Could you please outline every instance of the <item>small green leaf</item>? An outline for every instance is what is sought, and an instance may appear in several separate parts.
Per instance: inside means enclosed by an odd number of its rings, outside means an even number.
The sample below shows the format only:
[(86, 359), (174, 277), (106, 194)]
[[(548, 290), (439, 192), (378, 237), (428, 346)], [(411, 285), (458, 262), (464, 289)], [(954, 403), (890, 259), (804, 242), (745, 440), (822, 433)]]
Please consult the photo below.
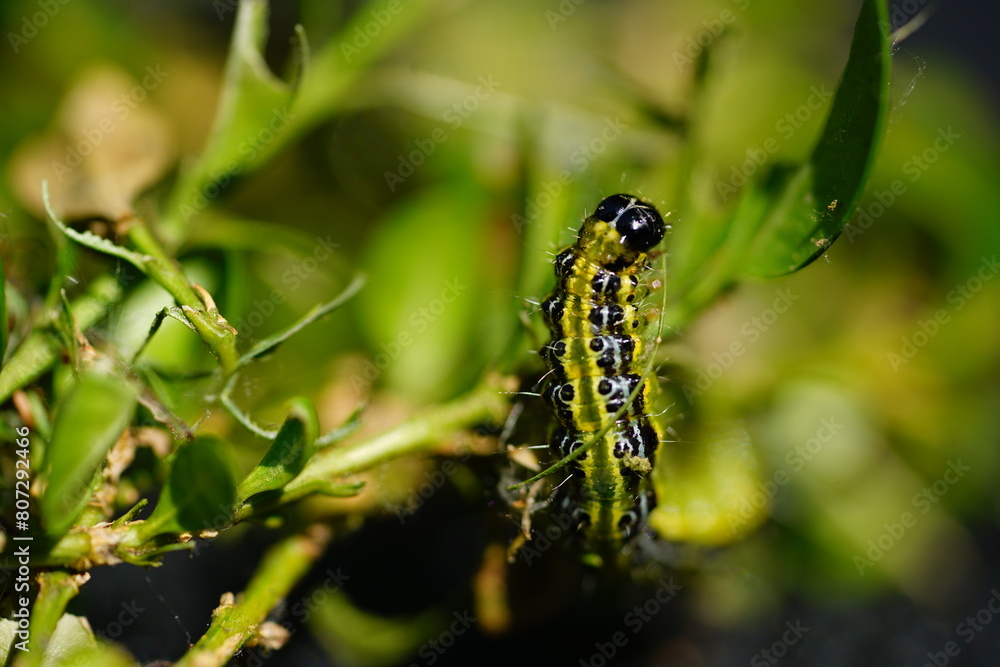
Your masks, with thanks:
[(48, 484), (41, 501), (41, 511), (44, 523), (50, 535), (60, 535), (70, 528), (85, 507), (92, 494), (92, 487), (106, 454), (119, 438), (131, 420), (136, 401), (136, 391), (119, 377), (112, 377), (92, 370), (85, 374), (71, 391), (58, 410), (46, 456), (46, 467), (48, 471)]
[(144, 541), (161, 534), (190, 532), (196, 534), (206, 530), (218, 530), (231, 523), (236, 496), (236, 486), (230, 456), (228, 443), (214, 436), (205, 435), (183, 445), (173, 455), (168, 478), (153, 513), (137, 530), (139, 538)]
[(780, 216), (771, 215), (762, 225), (742, 265), (743, 275), (766, 277), (780, 276), (799, 270), (821, 256), (840, 234), (862, 193), (882, 139), (888, 105), (891, 46), (888, 29), (887, 5), (883, 0), (865, 0), (856, 25), (850, 53), (827, 120), (820, 138), (809, 159), (793, 177), (786, 179), (787, 189), (771, 190), (772, 200), (786, 208)]
[(318, 432), (318, 419), (313, 406), (307, 399), (299, 397), (290, 401), (289, 414), (278, 433), (271, 446), (258, 464), (240, 483), (237, 489), (238, 500), (242, 503), (255, 494), (280, 489), (299, 474), (315, 450), (315, 443)]

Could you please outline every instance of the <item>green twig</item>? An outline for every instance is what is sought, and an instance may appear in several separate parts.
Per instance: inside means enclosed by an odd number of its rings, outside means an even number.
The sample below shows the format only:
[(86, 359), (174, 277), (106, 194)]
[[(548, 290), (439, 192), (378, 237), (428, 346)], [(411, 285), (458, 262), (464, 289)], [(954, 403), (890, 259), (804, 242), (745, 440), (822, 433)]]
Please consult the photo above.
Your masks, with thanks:
[(270, 610), (285, 596), (321, 555), (331, 536), (328, 528), (314, 525), (306, 534), (288, 537), (273, 547), (264, 558), (243, 594), (236, 600), (226, 600), (215, 610), (209, 629), (181, 659), (175, 663), (175, 667), (208, 667), (225, 665), (231, 657), (253, 638)]
[(175, 260), (169, 257), (141, 220), (136, 218), (131, 221), (127, 234), (134, 245), (147, 255), (145, 266), (140, 268), (171, 294), (202, 339), (217, 358), (226, 377), (236, 370), (238, 358), (235, 332), (221, 315), (203, 290), (200, 294), (184, 275), (182, 270)]
[(41, 573), (38, 577), (40, 589), (31, 613), (30, 624), (31, 629), (30, 650), (25, 655), (24, 665), (34, 667), (48, 663), (45, 655), (46, 649), (60, 619), (63, 615), (70, 600), (78, 594), (81, 585), (89, 579), (89, 574), (72, 574), (65, 571), (55, 570)]
[(282, 495), (282, 501), (295, 499), (314, 489), (317, 482), (326, 482), (364, 470), (394, 458), (419, 451), (429, 445), (438, 442), (452, 432), (488, 419), (498, 419), (508, 404), (503, 392), (510, 389), (501, 378), (487, 383), (467, 395), (451, 403), (445, 404), (405, 422), (394, 428), (349, 446), (332, 448), (318, 452), (295, 479), (286, 486)]
[[(237, 369), (241, 369), (256, 359), (269, 353), (307, 326), (338, 308), (355, 296), (365, 283), (365, 276), (359, 273), (344, 290), (331, 301), (314, 306), (306, 315), (289, 327), (259, 342), (237, 360)], [(220, 402), (244, 427), (263, 439), (272, 440), (277, 436), (277, 430), (264, 428), (256, 424), (233, 400), (232, 393), (235, 388), (238, 374), (234, 372), (224, 386), (220, 396)], [(342, 427), (322, 437), (320, 444), (327, 444), (345, 436), (356, 427), (356, 419), (351, 419)]]

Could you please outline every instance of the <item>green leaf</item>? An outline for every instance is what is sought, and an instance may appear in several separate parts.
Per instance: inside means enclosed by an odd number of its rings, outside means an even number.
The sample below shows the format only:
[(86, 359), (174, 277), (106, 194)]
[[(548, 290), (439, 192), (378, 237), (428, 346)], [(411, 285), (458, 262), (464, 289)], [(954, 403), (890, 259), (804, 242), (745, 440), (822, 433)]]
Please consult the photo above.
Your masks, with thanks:
[(770, 178), (771, 186), (762, 188), (763, 194), (777, 207), (782, 208), (781, 215), (769, 215), (763, 222), (741, 266), (743, 275), (766, 277), (780, 276), (799, 270), (821, 256), (838, 237), (860, 198), (882, 139), (888, 105), (891, 46), (888, 28), (887, 6), (883, 0), (865, 0), (856, 25), (850, 53), (827, 120), (820, 138), (808, 161), (791, 177), (778, 179), (784, 187), (773, 188), (775, 178)]
[(355, 376), (351, 384), (367, 386), (376, 381), (428, 399), (452, 394), (457, 383), (477, 376), (486, 358), (496, 358), (488, 353), (489, 332), (482, 330), (484, 313), (492, 312), (488, 301), (493, 295), (482, 293), (478, 287), (483, 278), (482, 266), (488, 257), (488, 208), (485, 200), (458, 187), (437, 188), (406, 202), (379, 225), (366, 253), (365, 266), (373, 280), (358, 300), (360, 321), (368, 334), (372, 360), (367, 363), (364, 372)]
[(9, 656), (14, 644), (21, 639), (17, 635), (18, 629), (18, 622), (8, 619), (0, 619), (0, 664), (10, 664)]
[(139, 538), (144, 541), (161, 534), (190, 532), (196, 535), (205, 530), (218, 530), (231, 523), (236, 497), (236, 489), (228, 443), (214, 436), (205, 435), (183, 445), (173, 455), (168, 478), (152, 515), (137, 528)]
[(112, 377), (92, 370), (85, 374), (67, 396), (57, 413), (52, 438), (47, 450), (46, 465), (48, 472), (48, 484), (41, 501), (42, 518), (49, 534), (58, 535), (65, 533), (79, 516), (92, 495), (92, 488), (108, 450), (113, 446), (130, 422), (136, 402), (136, 391), (120, 377)]
[(271, 446), (258, 464), (240, 483), (237, 489), (238, 500), (242, 503), (255, 494), (280, 489), (300, 473), (315, 450), (315, 443), (318, 433), (318, 419), (314, 408), (310, 401), (301, 397), (290, 400), (289, 414), (278, 433)]
[(168, 234), (179, 233), (180, 216), (186, 221), (194, 211), (206, 208), (204, 203), (229, 184), (231, 178), (257, 166), (274, 150), (280, 134), (289, 130), (289, 124), (294, 115), (289, 112), (295, 90), (271, 72), (262, 54), (268, 35), (268, 3), (264, 0), (241, 0), (236, 17), (233, 38), (227, 62), (224, 86), (208, 142), (197, 161), (182, 176), (172, 196), (167, 217)]
[(80, 232), (66, 226), (55, 214), (50, 203), (47, 182), (43, 181), (42, 186), (44, 207), (50, 222), (56, 226), (64, 235), (80, 244), (102, 253), (128, 261), (143, 272), (147, 272), (147, 266), (151, 258), (146, 255), (134, 252), (96, 235), (88, 231)]
[(691, 316), (740, 279), (750, 277), (776, 277), (795, 272), (821, 256), (839, 236), (862, 192), (882, 138), (888, 105), (890, 50), (885, 3), (874, 0), (866, 0), (858, 18), (850, 54), (823, 130), (809, 158), (801, 164), (779, 164), (758, 173), (741, 193), (737, 204), (728, 218), (698, 220), (696, 225), (686, 224), (676, 230), (670, 262), (669, 307), (663, 322), (669, 329), (683, 326)]
[[(316, 50), (303, 72), (302, 81), (293, 110), (298, 130), (310, 127), (339, 109), (357, 81), (372, 70), (372, 65), (402, 41), (432, 19), (438, 11), (448, 6), (444, 0), (425, 0), (421, 2), (401, 3), (396, 0), (367, 0), (356, 7), (340, 30)], [(371, 30), (370, 23), (374, 17), (380, 17), (380, 28), (376, 38), (367, 33)]]

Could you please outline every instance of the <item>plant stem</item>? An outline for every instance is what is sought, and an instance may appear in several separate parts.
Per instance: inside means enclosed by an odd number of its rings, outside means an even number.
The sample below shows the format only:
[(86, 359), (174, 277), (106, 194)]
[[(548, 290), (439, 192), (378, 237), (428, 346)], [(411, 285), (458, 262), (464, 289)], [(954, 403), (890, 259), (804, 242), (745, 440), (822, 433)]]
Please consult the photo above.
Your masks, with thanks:
[(468, 395), (418, 416), (392, 429), (349, 446), (332, 448), (316, 454), (297, 477), (285, 487), (282, 501), (294, 499), (315, 488), (315, 483), (329, 481), (367, 469), (385, 461), (418, 451), (430, 444), (435, 443), (453, 431), (502, 414), (508, 400), (502, 392), (511, 389), (502, 377), (486, 382)]
[(32, 667), (39, 666), (47, 662), (45, 653), (52, 635), (70, 600), (78, 594), (80, 586), (90, 578), (90, 574), (72, 574), (66, 571), (57, 570), (40, 573), (38, 577), (40, 589), (32, 610), (30, 621), (31, 630), (30, 649), (24, 656), (24, 661), (18, 664)]
[(200, 336), (218, 359), (224, 376), (228, 376), (236, 370), (238, 357), (234, 332), (225, 320), (211, 304), (207, 304), (192, 286), (175, 260), (169, 257), (141, 219), (132, 218), (127, 233), (130, 241), (149, 258), (142, 269), (172, 295)]
[(191, 649), (176, 663), (174, 667), (203, 667), (222, 666), (255, 635), (270, 610), (285, 596), (321, 555), (331, 536), (328, 528), (316, 525), (307, 530), (305, 535), (296, 535), (286, 538), (270, 549), (244, 592), (235, 603), (228, 604), (224, 601), (214, 612), (210, 627)]

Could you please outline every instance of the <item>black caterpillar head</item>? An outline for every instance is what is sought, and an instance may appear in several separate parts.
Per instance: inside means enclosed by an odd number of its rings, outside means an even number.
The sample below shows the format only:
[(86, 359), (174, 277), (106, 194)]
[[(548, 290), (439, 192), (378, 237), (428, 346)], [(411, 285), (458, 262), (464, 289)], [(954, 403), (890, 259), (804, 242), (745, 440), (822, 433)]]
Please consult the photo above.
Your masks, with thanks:
[(622, 238), (622, 244), (631, 250), (645, 252), (657, 245), (664, 238), (666, 226), (660, 214), (654, 206), (633, 196), (624, 194), (615, 194), (604, 199), (598, 206), (593, 215), (604, 222), (612, 223)]

